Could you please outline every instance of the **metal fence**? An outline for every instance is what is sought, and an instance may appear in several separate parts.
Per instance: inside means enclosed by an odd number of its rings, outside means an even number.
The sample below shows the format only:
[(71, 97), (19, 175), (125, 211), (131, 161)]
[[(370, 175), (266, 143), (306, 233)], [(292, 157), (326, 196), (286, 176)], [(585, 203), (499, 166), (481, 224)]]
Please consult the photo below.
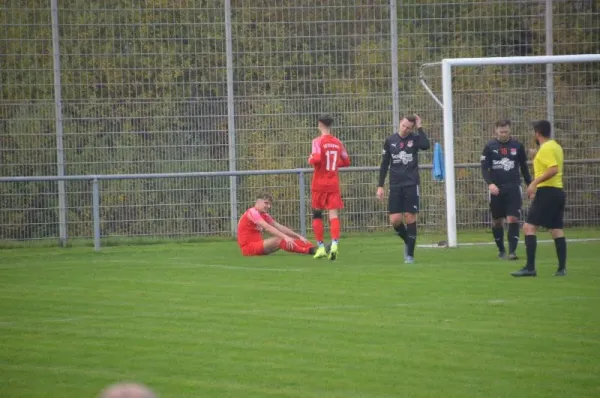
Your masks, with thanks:
[[(228, 220), (230, 213), (229, 190), (224, 188), (227, 178), (258, 178), (259, 184), (276, 193), (278, 199), (272, 213), (276, 218), (305, 235), (310, 224), (310, 192), (308, 180), (313, 169), (298, 169), (241, 171), (233, 172), (205, 172), (98, 175), (0, 177), (0, 182), (9, 187), (4, 194), (8, 208), (4, 209), (3, 215), (16, 214), (22, 218), (2, 219), (4, 228), (0, 234), (0, 240), (18, 240), (47, 239), (55, 235), (57, 223), (55, 209), (56, 194), (52, 190), (53, 184), (65, 181), (70, 192), (78, 197), (79, 206), (73, 209), (79, 217), (68, 221), (68, 231), (75, 231), (75, 237), (93, 239), (96, 250), (100, 250), (102, 238), (127, 237), (168, 237), (183, 238), (193, 236), (228, 235), (230, 230)], [(355, 167), (342, 169), (343, 175), (354, 175), (354, 184), (343, 184), (343, 191), (347, 199), (344, 214), (344, 231), (371, 232), (381, 230), (386, 223), (385, 202), (378, 201), (372, 196), (363, 198), (361, 193), (373, 192), (373, 179), (378, 167)], [(439, 231), (439, 220), (444, 218), (444, 186), (430, 179), (427, 171), (433, 169), (431, 164), (420, 165), (425, 182), (425, 192), (419, 224), (427, 231)], [(593, 186), (600, 180), (600, 159), (595, 161), (585, 160), (566, 160), (566, 170), (584, 168), (595, 171), (581, 175), (571, 172), (571, 181), (585, 180), (585, 184)], [(589, 226), (589, 204), (575, 202), (570, 204), (569, 226)], [(480, 195), (474, 194), (471, 205), (459, 210), (471, 212), (469, 216), (483, 224), (489, 217), (487, 209), (476, 207)], [(240, 198), (238, 212), (242, 212), (254, 204), (254, 196)], [(479, 169), (479, 163), (456, 164), (457, 171), (472, 172)], [(34, 196), (23, 193), (32, 182), (41, 187)], [(196, 196), (190, 197), (180, 194), (192, 189)], [(298, 187), (295, 195), (290, 192), (291, 187)], [(283, 190), (286, 194), (278, 196), (276, 190)], [(472, 224), (459, 226), (472, 228)], [(596, 205), (592, 211), (600, 211)], [(24, 207), (23, 203), (34, 204)]]
[[(7, 0), (0, 5), (0, 176), (91, 175), (202, 172), (303, 168), (315, 133), (315, 115), (326, 112), (335, 115), (337, 134), (346, 144), (356, 167), (376, 167), (383, 141), (393, 130), (401, 113), (420, 112), (434, 141), (442, 137), (442, 112), (418, 83), (421, 64), (457, 57), (600, 53), (600, 11), (597, 1), (532, 1), (510, 0), (451, 1), (339, 0), (197, 0), (136, 2), (123, 0)], [(550, 81), (545, 66), (470, 67), (455, 73), (456, 162), (475, 163), (497, 117), (513, 118), (516, 136), (524, 140), (529, 136), (529, 120), (551, 116), (568, 159), (600, 159), (600, 67), (596, 64), (555, 66)], [(296, 222), (299, 190), (296, 175), (107, 180), (101, 184), (101, 211), (105, 235), (231, 234), (238, 213), (246, 208), (257, 189), (271, 189), (280, 200), (282, 221)], [(92, 214), (90, 181), (67, 180), (63, 184), (55, 182), (0, 183), (0, 240), (90, 237)], [(372, 171), (354, 171), (343, 175), (349, 230), (386, 229), (385, 208), (372, 202), (375, 177)], [(570, 222), (574, 225), (600, 225), (598, 166), (592, 161), (569, 166)], [(475, 167), (457, 170), (458, 228), (477, 228), (488, 224), (485, 188)], [(424, 175), (422, 224), (430, 231), (445, 231), (443, 187)], [(425, 78), (436, 93), (441, 93), (439, 70), (429, 69)], [(423, 163), (431, 162), (431, 153), (424, 153)]]

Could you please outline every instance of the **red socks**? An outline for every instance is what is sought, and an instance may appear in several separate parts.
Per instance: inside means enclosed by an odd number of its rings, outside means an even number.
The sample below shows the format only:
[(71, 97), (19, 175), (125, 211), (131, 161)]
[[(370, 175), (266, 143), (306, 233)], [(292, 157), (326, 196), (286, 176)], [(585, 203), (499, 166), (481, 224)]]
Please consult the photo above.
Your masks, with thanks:
[[(324, 242), (324, 225), (322, 219), (313, 219), (312, 223), (313, 231), (315, 235), (317, 242)], [(341, 227), (340, 226), (340, 222), (339, 218), (334, 218), (329, 221), (330, 225), (331, 239), (335, 241), (339, 240)]]
[(313, 219), (312, 223), (313, 231), (315, 235), (317, 242), (323, 242), (324, 240), (324, 229), (323, 220), (321, 219)]
[(340, 223), (339, 218), (334, 218), (330, 220), (330, 227), (331, 237), (333, 241), (335, 241), (339, 240), (340, 236)]

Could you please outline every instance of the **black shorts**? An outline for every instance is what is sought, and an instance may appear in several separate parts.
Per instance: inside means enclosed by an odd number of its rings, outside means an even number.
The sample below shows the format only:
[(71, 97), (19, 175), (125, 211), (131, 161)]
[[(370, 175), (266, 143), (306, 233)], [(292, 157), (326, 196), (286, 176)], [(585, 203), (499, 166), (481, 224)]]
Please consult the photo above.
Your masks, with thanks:
[(522, 190), (520, 186), (515, 186), (511, 187), (501, 187), (498, 195), (490, 195), (490, 209), (493, 219), (498, 219), (510, 216), (520, 218), (522, 205)]
[(413, 186), (408, 186), (393, 188), (389, 190), (388, 210), (390, 214), (407, 213), (417, 214), (419, 210), (419, 185), (411, 185)]
[(564, 212), (566, 200), (564, 189), (549, 187), (540, 187), (537, 191), (529, 210), (526, 222), (533, 225), (543, 227), (549, 229), (563, 229), (564, 225)]

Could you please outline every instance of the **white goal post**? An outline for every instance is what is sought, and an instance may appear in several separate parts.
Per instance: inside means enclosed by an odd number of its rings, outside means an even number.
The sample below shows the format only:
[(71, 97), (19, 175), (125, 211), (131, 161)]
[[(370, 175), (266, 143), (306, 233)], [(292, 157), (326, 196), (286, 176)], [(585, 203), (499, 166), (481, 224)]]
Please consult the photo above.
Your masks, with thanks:
[(442, 80), (442, 101), (438, 100), (421, 76), (421, 82), (427, 91), (443, 109), (443, 129), (446, 207), (448, 247), (458, 247), (457, 234), (456, 199), (454, 149), (454, 126), (452, 92), (452, 67), (501, 65), (546, 64), (600, 62), (600, 54), (577, 54), (579, 55), (538, 56), (495, 57), (479, 58), (459, 58), (443, 59), (440, 63), (426, 64), (421, 67), (441, 64)]

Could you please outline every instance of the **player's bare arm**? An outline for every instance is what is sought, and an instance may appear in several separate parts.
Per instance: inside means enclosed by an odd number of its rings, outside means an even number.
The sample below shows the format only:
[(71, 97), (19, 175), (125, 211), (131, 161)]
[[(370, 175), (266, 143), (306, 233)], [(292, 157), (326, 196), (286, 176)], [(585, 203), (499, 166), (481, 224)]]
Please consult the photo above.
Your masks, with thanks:
[(558, 174), (559, 170), (557, 165), (550, 167), (541, 175), (530, 183), (527, 189), (527, 193), (529, 198), (533, 198), (537, 189), (538, 184), (548, 180)]
[(340, 156), (340, 158), (338, 162), (338, 167), (349, 167), (351, 164), (350, 158), (344, 145), (342, 144)]
[(276, 225), (281, 225), (274, 221), (272, 225), (263, 220), (258, 220), (256, 224), (272, 235), (280, 238), (286, 241), (286, 244), (288, 248), (292, 247), (294, 244), (294, 239), (286, 234), (282, 231), (277, 228)]
[(307, 239), (301, 235), (295, 232), (291, 229), (275, 221), (274, 221), (272, 225), (275, 228), (287, 236), (294, 238), (299, 239), (307, 243)]
[(317, 138), (312, 143), (312, 151), (310, 156), (309, 157), (308, 161), (309, 165), (315, 166), (319, 164), (321, 161), (321, 151), (320, 144)]

